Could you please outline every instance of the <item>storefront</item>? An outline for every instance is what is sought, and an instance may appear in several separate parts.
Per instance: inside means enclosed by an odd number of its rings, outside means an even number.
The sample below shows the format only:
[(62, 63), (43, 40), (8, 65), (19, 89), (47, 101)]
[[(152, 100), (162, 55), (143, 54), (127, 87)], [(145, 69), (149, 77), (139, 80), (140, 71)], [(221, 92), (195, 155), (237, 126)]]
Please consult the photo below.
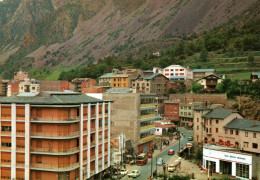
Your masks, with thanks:
[(246, 179), (252, 179), (252, 155), (244, 153), (242, 153), (234, 149), (217, 146), (212, 146), (208, 145), (210, 146), (204, 146), (203, 149), (203, 168), (206, 172), (210, 168), (210, 172), (218, 174), (226, 174), (232, 176), (233, 178)]

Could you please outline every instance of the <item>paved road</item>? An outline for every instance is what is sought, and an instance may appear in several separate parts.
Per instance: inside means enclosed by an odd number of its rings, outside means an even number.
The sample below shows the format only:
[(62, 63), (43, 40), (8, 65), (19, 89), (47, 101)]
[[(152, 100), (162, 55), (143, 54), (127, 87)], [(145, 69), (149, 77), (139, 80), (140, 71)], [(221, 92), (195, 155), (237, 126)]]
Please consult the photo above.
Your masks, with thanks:
[[(141, 174), (142, 175), (135, 179), (138, 180), (144, 180), (151, 176), (151, 159), (149, 159), (147, 164), (143, 166), (136, 166), (129, 168), (129, 174), (131, 170), (136, 169), (140, 170)], [(180, 151), (179, 150), (179, 141), (177, 141), (177, 142), (170, 146), (159, 154), (157, 156), (157, 160), (158, 158), (162, 158), (165, 160), (166, 164), (169, 164), (170, 160), (172, 157), (168, 155), (168, 149), (172, 149), (176, 152)], [(180, 144), (184, 146), (189, 142), (187, 139), (189, 136), (193, 136), (192, 135), (187, 129), (180, 127), (179, 129), (180, 131), (185, 133), (185, 137), (182, 138)], [(153, 172), (156, 168), (156, 157), (153, 157), (153, 165), (152, 170)], [(162, 174), (163, 170), (163, 167), (161, 166), (157, 166), (157, 170), (158, 174), (160, 171)], [(128, 179), (126, 176), (122, 179)]]

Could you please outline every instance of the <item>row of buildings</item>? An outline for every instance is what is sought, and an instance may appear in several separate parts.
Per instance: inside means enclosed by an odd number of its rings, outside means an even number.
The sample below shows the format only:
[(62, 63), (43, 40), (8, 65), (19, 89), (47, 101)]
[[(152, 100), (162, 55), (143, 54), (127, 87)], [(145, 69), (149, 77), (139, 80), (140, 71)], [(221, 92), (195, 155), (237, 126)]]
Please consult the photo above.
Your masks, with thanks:
[(259, 139), (260, 135), (260, 122), (255, 120), (245, 120), (243, 116), (234, 110), (229, 109), (225, 109), (217, 105), (208, 106), (202, 105), (194, 108), (194, 124), (193, 128), (194, 136), (194, 145), (203, 145), (203, 153), (202, 166), (205, 171), (209, 171), (218, 174), (226, 174), (238, 179), (251, 179), (260, 177), (260, 149), (259, 145), (260, 143)]

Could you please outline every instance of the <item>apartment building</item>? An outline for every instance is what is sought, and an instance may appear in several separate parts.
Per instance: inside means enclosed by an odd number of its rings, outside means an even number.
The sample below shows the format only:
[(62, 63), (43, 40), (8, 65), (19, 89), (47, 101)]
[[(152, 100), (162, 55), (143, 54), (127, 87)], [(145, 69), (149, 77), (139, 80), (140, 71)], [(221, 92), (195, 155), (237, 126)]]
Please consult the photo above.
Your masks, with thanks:
[(112, 79), (116, 74), (117, 73), (107, 73), (101, 76), (97, 79), (98, 81), (98, 85), (101, 86), (107, 86), (111, 87), (111, 83)]
[(180, 102), (179, 107), (179, 112), (180, 126), (191, 127), (193, 126), (194, 110), (194, 108), (201, 105), (203, 103), (199, 102), (194, 102), (186, 100), (184, 100)]
[(71, 82), (75, 85), (75, 88), (77, 92), (86, 93), (87, 89), (93, 87), (95, 87), (96, 81), (94, 79), (88, 78), (75, 78), (77, 79), (73, 79)]
[(2, 180), (12, 179), (21, 180), (28, 180), (49, 179), (53, 180), (68, 179), (96, 179), (101, 177), (102, 172), (107, 169), (110, 165), (110, 101), (105, 101), (77, 93), (47, 92), (43, 92), (37, 96), (18, 97), (16, 96), (0, 98), (0, 122), (1, 128), (0, 161), (0, 172)]
[(157, 118), (156, 107), (156, 94), (126, 93), (103, 93), (102, 95), (104, 100), (110, 100), (114, 102), (111, 105), (111, 138), (113, 139), (120, 135), (120, 134), (125, 133), (126, 139), (130, 139), (133, 145), (133, 148), (136, 153), (147, 152), (151, 150), (155, 137), (154, 133), (155, 129), (155, 122)]
[(175, 101), (165, 100), (164, 103), (164, 117), (170, 120), (170, 121), (174, 121), (177, 124), (179, 124), (179, 102)]
[(31, 79), (25, 79), (25, 81), (19, 83), (19, 93), (24, 93), (28, 92), (32, 93), (36, 93), (40, 92), (40, 87), (39, 82), (33, 79), (29, 80)]
[(21, 70), (17, 72), (14, 74), (14, 80), (17, 81), (22, 81), (29, 78), (28, 72), (25, 72)]
[(7, 96), (8, 88), (8, 82), (10, 81), (7, 81), (0, 79), (0, 96)]
[(216, 89), (217, 84), (221, 83), (223, 81), (222, 78), (212, 74), (207, 76), (206, 76), (196, 81), (203, 86), (202, 87), (202, 88), (208, 91), (215, 91)]
[(168, 79), (173, 80), (173, 79), (178, 80), (178, 79), (183, 80), (189, 80), (193, 79), (193, 74), (192, 70), (187, 67), (187, 68), (184, 67), (180, 65), (173, 65), (166, 67), (163, 71), (163, 75), (167, 77)]
[(118, 75), (113, 76), (111, 80), (111, 88), (123, 88), (121, 89), (130, 88), (131, 86), (131, 79), (129, 75), (125, 74), (116, 74)]
[(145, 93), (155, 93), (159, 96), (161, 96), (166, 95), (167, 91), (166, 84), (170, 81), (164, 75), (160, 74), (154, 74), (147, 76), (139, 74), (136, 78), (132, 80), (132, 88), (142, 92)]
[(206, 76), (211, 75), (211, 74), (216, 75), (216, 73), (215, 69), (194, 69), (193, 71), (192, 69), (193, 75), (193, 79), (195, 80), (200, 79)]

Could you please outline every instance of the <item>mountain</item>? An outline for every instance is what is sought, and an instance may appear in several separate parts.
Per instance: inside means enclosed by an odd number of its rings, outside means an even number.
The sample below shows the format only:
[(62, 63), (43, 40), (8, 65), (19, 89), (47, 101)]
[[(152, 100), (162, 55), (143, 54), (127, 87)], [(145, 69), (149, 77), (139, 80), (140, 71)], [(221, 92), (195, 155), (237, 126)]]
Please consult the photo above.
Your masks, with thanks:
[(259, 6), (259, 0), (189, 0), (4, 0), (4, 2), (0, 2), (0, 62), (3, 73), (4, 77), (11, 77), (14, 71), (20, 68), (62, 66), (78, 66), (90, 62), (96, 62), (100, 59), (109, 56), (118, 56), (124, 58), (130, 54), (136, 55), (150, 52), (156, 52), (173, 44), (182, 36), (186, 34), (196, 34), (207, 31), (226, 23), (233, 18), (241, 16), (246, 13), (250, 14), (252, 9)]

